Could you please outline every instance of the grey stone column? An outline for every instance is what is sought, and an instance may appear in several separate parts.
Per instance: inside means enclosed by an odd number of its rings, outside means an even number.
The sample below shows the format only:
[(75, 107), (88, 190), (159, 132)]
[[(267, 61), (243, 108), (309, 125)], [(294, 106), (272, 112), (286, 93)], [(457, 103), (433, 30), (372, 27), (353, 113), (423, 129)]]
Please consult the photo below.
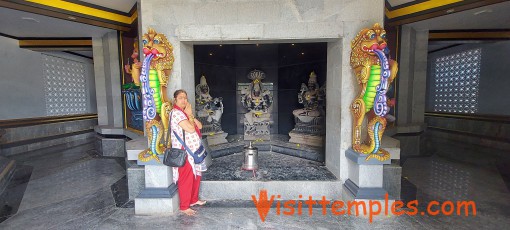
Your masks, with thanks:
[(94, 67), (96, 91), (96, 96), (98, 111), (98, 122), (99, 126), (106, 126), (118, 128), (122, 128), (123, 126), (122, 110), (121, 83), (119, 61), (119, 56), (117, 34), (116, 32), (110, 32), (99, 38), (93, 38), (93, 47)]
[(398, 82), (398, 92), (397, 125), (402, 127), (407, 126), (420, 126), (424, 121), (426, 83), (427, 63), (428, 41), (428, 31), (417, 31), (409, 26), (402, 26), (401, 39), (401, 46)]
[(112, 137), (107, 135), (123, 135), (123, 115), (122, 106), (121, 83), (121, 76), (119, 62), (119, 56), (117, 32), (110, 32), (101, 37), (93, 37), (93, 44), (94, 70), (95, 78), (96, 94), (98, 117), (98, 126), (94, 127), (97, 134), (96, 149), (100, 154), (110, 156), (125, 156), (124, 138)]
[(418, 31), (411, 27), (412, 26), (402, 26), (401, 34), (399, 67), (398, 86), (397, 111), (397, 133), (404, 134), (409, 134), (404, 137), (396, 137), (401, 141), (402, 155), (420, 155), (419, 147), (421, 142), (420, 136), (425, 127), (424, 118), (425, 106), (427, 67), (428, 41), (428, 31)]

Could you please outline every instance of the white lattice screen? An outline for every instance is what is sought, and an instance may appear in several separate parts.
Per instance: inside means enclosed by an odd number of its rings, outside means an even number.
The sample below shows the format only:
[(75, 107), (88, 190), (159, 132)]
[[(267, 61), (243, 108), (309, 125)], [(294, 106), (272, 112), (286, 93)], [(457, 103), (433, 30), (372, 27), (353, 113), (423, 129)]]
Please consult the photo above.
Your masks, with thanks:
[(85, 68), (84, 64), (79, 62), (58, 57), (43, 54), (43, 65), (44, 76), (46, 80), (45, 94), (46, 104), (46, 112), (47, 116), (69, 115), (76, 114), (82, 114), (86, 112), (87, 108), (86, 83)]
[(439, 112), (464, 113), (477, 113), (478, 90), (480, 74), (481, 58), (481, 54), (482, 50), (479, 48), (437, 58), (436, 59), (434, 65), (434, 85), (435, 89), (434, 106), (434, 111)]

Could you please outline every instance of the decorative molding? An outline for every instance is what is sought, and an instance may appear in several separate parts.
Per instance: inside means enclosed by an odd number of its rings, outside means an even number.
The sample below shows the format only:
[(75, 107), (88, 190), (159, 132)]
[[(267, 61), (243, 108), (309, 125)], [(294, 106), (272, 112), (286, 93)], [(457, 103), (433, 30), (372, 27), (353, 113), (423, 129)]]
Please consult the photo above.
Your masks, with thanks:
[(73, 136), (82, 134), (86, 133), (90, 133), (94, 131), (91, 127), (90, 129), (85, 129), (72, 132), (64, 133), (60, 134), (34, 138), (16, 141), (1, 143), (0, 142), (0, 147), (3, 148), (7, 148), (24, 145), (40, 142), (51, 140)]
[(497, 40), (510, 39), (510, 30), (459, 30), (439, 31), (435, 31), (431, 30), (433, 31), (429, 31), (429, 40), (433, 41), (436, 40)]
[(411, 23), (445, 15), (494, 4), (508, 1), (506, 0), (432, 0), (427, 1), (414, 1), (415, 4), (407, 5), (403, 7), (392, 8), (386, 0), (385, 16), (386, 26), (396, 26)]
[(33, 39), (29, 39), (19, 38), (19, 47), (29, 49), (39, 48), (37, 49), (44, 48), (58, 48), (62, 50), (66, 48), (71, 49), (79, 49), (88, 50), (92, 49), (92, 38), (84, 39), (65, 38), (49, 39), (41, 38)]
[(97, 119), (99, 115), (95, 114), (81, 114), (79, 115), (57, 116), (38, 117), (30, 118), (14, 119), (4, 120), (0, 120), (0, 128), (13, 128), (27, 126), (31, 126), (45, 124), (73, 121), (92, 119)]
[(439, 127), (433, 126), (428, 126), (427, 129), (443, 132), (461, 135), (479, 138), (488, 140), (497, 141), (501, 142), (510, 143), (510, 139), (508, 138), (500, 137), (488, 136), (470, 132), (456, 130)]
[(456, 3), (462, 2), (464, 0), (428, 0), (430, 1), (426, 1), (410, 2), (409, 5), (408, 5), (401, 7), (390, 9), (386, 8), (385, 11), (385, 15), (389, 20), (393, 19), (422, 12), (428, 10), (445, 6), (450, 5)]
[[(0, 7), (4, 7), (17, 10), (38, 14), (70, 21), (82, 23), (106, 28), (123, 31), (130, 31), (138, 16), (137, 10), (131, 11), (127, 13), (122, 12), (91, 4), (79, 1), (49, 0), (2, 0), (0, 3)], [(132, 7), (136, 10), (136, 4)]]
[(497, 122), (510, 123), (510, 116), (489, 115), (483, 114), (459, 114), (445, 113), (429, 112), (425, 112), (425, 116), (432, 117), (454, 118), (458, 119), (477, 120), (482, 121)]

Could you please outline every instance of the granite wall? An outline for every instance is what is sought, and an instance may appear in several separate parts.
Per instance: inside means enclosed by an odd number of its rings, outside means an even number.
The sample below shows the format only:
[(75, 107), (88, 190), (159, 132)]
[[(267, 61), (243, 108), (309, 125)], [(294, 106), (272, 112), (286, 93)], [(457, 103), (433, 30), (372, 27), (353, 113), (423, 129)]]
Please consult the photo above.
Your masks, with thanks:
[(225, 45), (194, 45), (195, 71), (195, 81), (198, 85), (201, 76), (205, 75), (209, 86), (211, 97), (223, 97), (224, 111), (222, 118), (222, 129), (230, 134), (243, 134), (243, 124), (234, 121), (239, 121), (246, 111), (240, 103), (240, 98), (236, 93), (237, 83), (247, 83), (251, 82), (246, 76), (252, 69), (258, 69), (266, 72), (266, 78), (261, 82), (273, 84), (273, 106), (272, 117), (274, 122), (271, 128), (271, 133), (288, 134), (295, 126), (292, 111), (303, 107), (298, 101), (297, 95), (302, 83), (307, 83), (309, 75), (313, 70), (318, 76), (319, 85), (322, 86), (326, 81), (326, 66), (327, 43), (283, 43), (279, 44)]
[(75, 141), (88, 142), (92, 141), (95, 136), (93, 130), (97, 123), (97, 118), (90, 119), (44, 124), (0, 129), (0, 155), (7, 156), (21, 153), (57, 145), (64, 144)]

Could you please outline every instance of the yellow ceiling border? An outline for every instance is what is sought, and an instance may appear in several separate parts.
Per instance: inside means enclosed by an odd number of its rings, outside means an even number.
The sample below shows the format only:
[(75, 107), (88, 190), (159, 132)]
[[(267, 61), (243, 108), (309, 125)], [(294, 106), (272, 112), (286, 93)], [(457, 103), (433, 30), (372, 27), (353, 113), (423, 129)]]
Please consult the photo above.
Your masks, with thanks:
[(386, 8), (385, 10), (385, 14), (388, 19), (392, 19), (407, 15), (408, 15), (436, 8), (452, 4), (461, 2), (464, 0), (431, 0), (419, 3), (405, 7), (397, 9), (391, 11)]
[(49, 7), (72, 12), (84, 15), (86, 15), (107, 20), (113, 21), (125, 24), (132, 24), (136, 20), (137, 16), (137, 10), (131, 16), (127, 16), (95, 8), (61, 0), (24, 0), (27, 2), (33, 3)]

